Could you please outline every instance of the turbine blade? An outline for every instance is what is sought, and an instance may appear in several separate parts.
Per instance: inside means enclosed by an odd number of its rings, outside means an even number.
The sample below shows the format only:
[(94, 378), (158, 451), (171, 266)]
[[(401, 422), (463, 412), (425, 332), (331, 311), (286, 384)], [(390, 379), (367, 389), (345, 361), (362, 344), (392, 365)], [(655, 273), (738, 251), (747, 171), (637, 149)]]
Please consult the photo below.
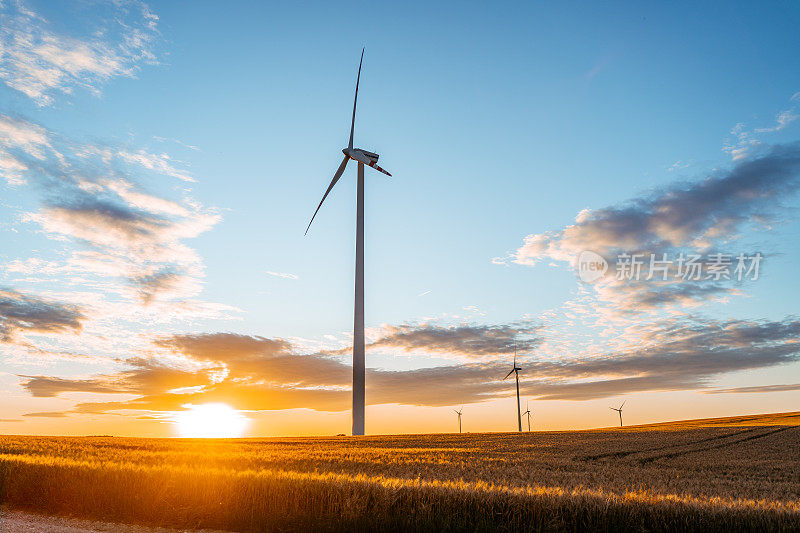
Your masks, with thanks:
[(626, 401), (626, 400), (624, 401), (623, 402), (620, 407), (620, 411), (624, 405)]
[(364, 48), (362, 48), (362, 52), (358, 70), (357, 81), (355, 92), (353, 112), (352, 115), (351, 128), (348, 147), (353, 149), (354, 125), (356, 113), (356, 108), (358, 88), (360, 79), (360, 74), (363, 61)]
[(513, 372), (514, 374), (514, 370), (513, 369), (505, 376), (504, 380), (508, 378)]
[(344, 171), (349, 158), (346, 155), (338, 168), (323, 197), (313, 215), (305, 232), (307, 236), (310, 226), (324, 201), (341, 176)]
[(390, 177), (392, 177), (392, 174), (387, 171), (376, 164), (374, 163), (370, 163), (369, 166), (385, 174)]

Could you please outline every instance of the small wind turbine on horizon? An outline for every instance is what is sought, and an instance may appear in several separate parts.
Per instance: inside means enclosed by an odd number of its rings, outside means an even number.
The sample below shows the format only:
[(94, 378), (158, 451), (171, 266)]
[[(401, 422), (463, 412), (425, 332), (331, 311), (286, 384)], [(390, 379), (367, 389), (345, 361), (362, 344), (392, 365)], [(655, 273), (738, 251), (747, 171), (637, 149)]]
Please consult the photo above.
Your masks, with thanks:
[(505, 376), (504, 380), (506, 379), (513, 373), (515, 374), (516, 382), (516, 390), (518, 418), (518, 431), (522, 433), (521, 416), (522, 416), (520, 406), (519, 383), (519, 379), (518, 372), (522, 369), (516, 365), (516, 338), (514, 344), (514, 361), (512, 370)]
[(462, 421), (462, 417), (463, 405), (462, 408), (459, 410), (454, 410), (454, 412), (458, 415), (458, 419), (459, 433), (463, 432), (462, 431), (462, 427), (461, 423)]
[(528, 405), (528, 401), (526, 399), (526, 411), (522, 414), (527, 416), (528, 432), (532, 431), (531, 430), (531, 412)]
[(365, 430), (365, 353), (364, 328), (364, 164), (390, 176), (391, 174), (376, 164), (380, 155), (358, 148), (354, 148), (354, 128), (358, 89), (364, 53), (363, 47), (358, 71), (348, 146), (342, 150), (344, 157), (313, 215), (305, 233), (308, 233), (310, 226), (325, 200), (342, 175), (349, 160), (357, 161), (357, 191), (355, 293), (354, 318), (353, 360), (352, 421), (352, 435), (363, 435)]
[(625, 401), (623, 401), (619, 408), (610, 407), (610, 409), (618, 412), (619, 413), (620, 423), (620, 427), (624, 426), (623, 425), (622, 416), (622, 409), (625, 403)]

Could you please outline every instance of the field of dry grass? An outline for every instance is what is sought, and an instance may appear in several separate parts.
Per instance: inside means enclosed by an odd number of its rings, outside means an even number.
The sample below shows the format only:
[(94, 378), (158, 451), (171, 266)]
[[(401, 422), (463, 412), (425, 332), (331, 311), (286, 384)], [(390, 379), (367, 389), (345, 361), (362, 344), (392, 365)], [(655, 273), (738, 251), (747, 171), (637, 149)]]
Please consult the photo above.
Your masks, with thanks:
[(648, 531), (708, 530), (800, 530), (800, 412), (587, 431), (485, 434), (219, 440), (176, 440), (91, 437), (83, 438), (0, 436), (0, 498), (6, 507), (59, 515), (184, 528), (200, 527), (240, 531), (333, 530), (427, 530), (473, 531), (614, 530), (626, 528)]

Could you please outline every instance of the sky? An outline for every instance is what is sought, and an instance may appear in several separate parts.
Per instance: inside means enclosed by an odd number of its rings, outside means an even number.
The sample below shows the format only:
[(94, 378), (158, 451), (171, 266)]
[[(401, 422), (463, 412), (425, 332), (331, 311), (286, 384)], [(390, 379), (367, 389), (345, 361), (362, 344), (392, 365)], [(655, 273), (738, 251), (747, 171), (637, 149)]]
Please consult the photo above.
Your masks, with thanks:
[[(483, 2), (331, 4), (96, 1), (65, 3), (0, 0), (0, 433), (179, 437), (185, 418), (207, 404), (226, 404), (242, 436), (349, 434), (356, 174), (351, 165), (321, 209), (306, 237), (303, 233), (346, 147), (359, 54), (364, 46), (355, 145), (378, 154), (391, 178), (367, 168), (366, 219), (367, 433), (452, 432), (462, 405), (464, 431), (513, 431), (517, 421), (513, 381), (505, 379), (517, 344), (523, 410), (529, 404), (535, 430), (611, 427), (623, 400), (625, 424), (796, 410), (800, 396), (800, 319), (797, 315), (800, 214), (800, 35), (797, 3), (737, 4), (652, 3), (589, 5), (510, 3), (490, 9)], [(590, 262), (606, 268), (595, 277)]]

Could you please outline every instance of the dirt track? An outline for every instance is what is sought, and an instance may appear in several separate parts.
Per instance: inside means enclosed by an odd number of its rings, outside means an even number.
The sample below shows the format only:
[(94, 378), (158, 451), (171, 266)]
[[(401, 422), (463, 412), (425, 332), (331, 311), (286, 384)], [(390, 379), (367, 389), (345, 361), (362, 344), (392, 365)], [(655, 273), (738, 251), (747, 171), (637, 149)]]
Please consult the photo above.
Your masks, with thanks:
[[(189, 530), (179, 530), (138, 526), (104, 522), (38, 515), (18, 511), (0, 510), (0, 533), (96, 533), (100, 532), (127, 533), (176, 533)], [(211, 530), (191, 530), (195, 533), (215, 533)]]

